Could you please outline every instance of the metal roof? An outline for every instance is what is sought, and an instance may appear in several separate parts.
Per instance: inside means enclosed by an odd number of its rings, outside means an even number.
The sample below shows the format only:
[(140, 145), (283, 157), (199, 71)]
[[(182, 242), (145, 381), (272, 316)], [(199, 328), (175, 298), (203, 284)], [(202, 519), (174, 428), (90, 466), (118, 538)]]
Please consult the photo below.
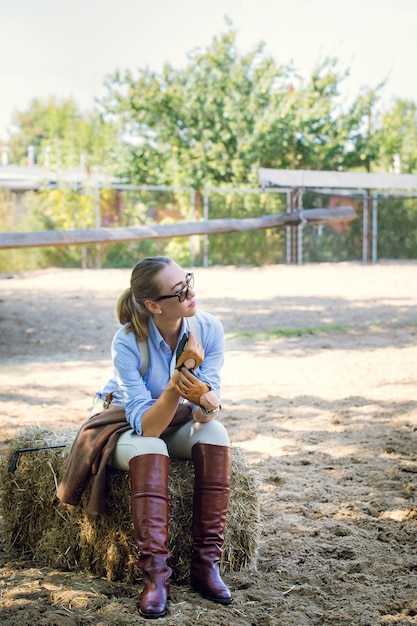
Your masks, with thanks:
[(44, 187), (53, 187), (61, 185), (75, 186), (81, 186), (83, 187), (108, 184), (115, 181), (117, 179), (110, 179), (103, 174), (99, 169), (93, 168), (88, 172), (85, 167), (66, 168), (59, 171), (53, 171), (49, 169), (38, 165), (28, 166), (5, 165), (0, 167), (0, 188), (10, 189), (14, 191), (20, 191), (35, 190)]
[(299, 188), (306, 187), (315, 188), (362, 189), (417, 190), (417, 174), (411, 174), (363, 173), (357, 172), (341, 172), (321, 170), (287, 170), (268, 168), (259, 168), (259, 182), (261, 186), (277, 186)]

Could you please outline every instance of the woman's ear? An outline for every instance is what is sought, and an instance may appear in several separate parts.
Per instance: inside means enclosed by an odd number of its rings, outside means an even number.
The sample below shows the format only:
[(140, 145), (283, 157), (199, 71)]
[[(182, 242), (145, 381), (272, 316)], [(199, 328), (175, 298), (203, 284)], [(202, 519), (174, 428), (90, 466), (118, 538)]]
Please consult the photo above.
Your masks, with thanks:
[(161, 311), (159, 304), (157, 302), (150, 300), (145, 300), (144, 303), (145, 306), (152, 315), (157, 314), (159, 314)]

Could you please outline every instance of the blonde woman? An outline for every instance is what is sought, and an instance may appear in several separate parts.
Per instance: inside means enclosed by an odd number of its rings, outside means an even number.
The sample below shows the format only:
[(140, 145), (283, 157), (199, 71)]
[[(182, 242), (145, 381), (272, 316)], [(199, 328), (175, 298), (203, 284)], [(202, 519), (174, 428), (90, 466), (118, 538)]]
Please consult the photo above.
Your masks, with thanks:
[[(117, 313), (121, 326), (111, 343), (114, 375), (97, 395), (93, 416), (83, 425), (70, 453), (66, 473), (57, 493), (61, 500), (74, 504), (78, 502), (91, 470), (98, 457), (116, 468), (129, 471), (131, 483), (131, 503), (135, 538), (139, 551), (139, 566), (142, 572), (144, 588), (140, 602), (140, 613), (145, 618), (155, 619), (166, 616), (171, 572), (168, 562), (168, 473), (170, 457), (192, 459), (195, 471), (190, 578), (190, 585), (205, 598), (224, 605), (232, 603), (231, 593), (220, 577), (219, 568), (225, 523), (229, 499), (231, 472), (231, 454), (229, 438), (225, 427), (216, 419), (220, 412), (220, 373), (224, 357), (224, 335), (221, 323), (210, 314), (197, 311), (194, 287), (194, 275), (187, 272), (171, 259), (164, 257), (149, 257), (140, 261), (133, 269), (129, 288), (122, 293), (117, 304)], [(97, 449), (90, 464), (84, 462), (83, 450)], [(96, 496), (97, 513), (101, 508), (100, 496)], [(103, 428), (109, 429), (103, 448)]]

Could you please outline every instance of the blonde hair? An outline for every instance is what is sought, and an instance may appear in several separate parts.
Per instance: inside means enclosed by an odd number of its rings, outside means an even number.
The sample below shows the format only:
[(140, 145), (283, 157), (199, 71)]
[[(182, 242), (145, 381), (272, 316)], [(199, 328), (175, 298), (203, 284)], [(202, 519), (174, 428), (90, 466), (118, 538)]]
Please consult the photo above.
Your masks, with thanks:
[(139, 342), (148, 339), (148, 323), (151, 315), (144, 303), (147, 300), (153, 300), (159, 296), (159, 289), (155, 278), (159, 272), (172, 262), (172, 259), (165, 257), (147, 257), (138, 262), (132, 271), (130, 282), (130, 288), (125, 289), (118, 299), (116, 307), (116, 313), (119, 321), (122, 325), (127, 324), (131, 324), (127, 327), (126, 332), (133, 332)]

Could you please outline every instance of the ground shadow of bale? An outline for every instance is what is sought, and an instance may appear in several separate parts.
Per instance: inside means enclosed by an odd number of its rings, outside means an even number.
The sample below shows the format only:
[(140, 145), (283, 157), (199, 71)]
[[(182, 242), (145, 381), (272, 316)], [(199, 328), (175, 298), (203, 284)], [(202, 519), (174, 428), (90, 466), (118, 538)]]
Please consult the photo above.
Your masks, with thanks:
[[(9, 444), (7, 453), (0, 461), (0, 505), (3, 518), (3, 531), (7, 550), (51, 567), (70, 570), (83, 570), (108, 579), (130, 582), (140, 577), (136, 564), (137, 549), (134, 543), (130, 506), (130, 486), (128, 473), (109, 469), (108, 478), (108, 515), (90, 516), (85, 511), (85, 497), (77, 507), (61, 504), (56, 497), (56, 490), (62, 475), (65, 461), (76, 431), (60, 433), (41, 428), (35, 428), (19, 434)], [(255, 568), (260, 529), (260, 510), (258, 498), (258, 482), (256, 473), (250, 469), (241, 449), (232, 448), (232, 484), (221, 566), (222, 572)], [(187, 579), (191, 552), (191, 530), (194, 470), (191, 461), (171, 460), (169, 482), (170, 502), (170, 563), (175, 581), (181, 582)], [(16, 464), (17, 451), (28, 448), (41, 448), (48, 446), (63, 446), (42, 450), (27, 450), (19, 453)]]

